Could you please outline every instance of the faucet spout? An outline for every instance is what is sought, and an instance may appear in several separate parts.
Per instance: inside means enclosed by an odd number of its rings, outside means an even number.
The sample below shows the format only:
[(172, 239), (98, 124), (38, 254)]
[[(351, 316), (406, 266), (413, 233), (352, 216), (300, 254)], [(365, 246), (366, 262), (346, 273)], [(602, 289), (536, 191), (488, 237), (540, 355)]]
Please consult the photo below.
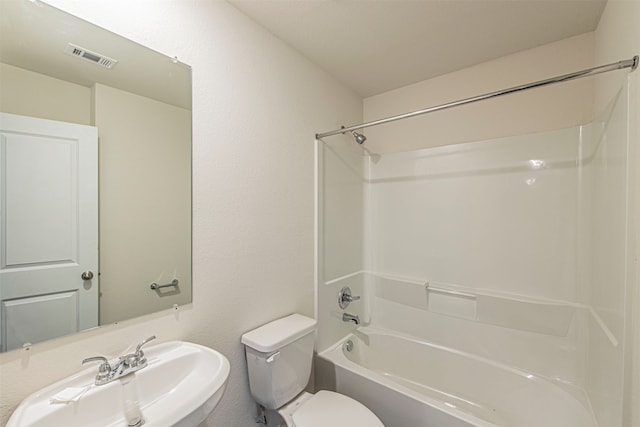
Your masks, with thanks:
[(343, 313), (342, 320), (345, 322), (352, 322), (358, 325), (360, 324), (360, 320), (358, 315), (354, 315), (347, 313)]
[(125, 371), (126, 370), (128, 369), (128, 365), (126, 361), (126, 360), (121, 358), (113, 367), (112, 370), (112, 376), (111, 374), (112, 379), (115, 379), (121, 377)]

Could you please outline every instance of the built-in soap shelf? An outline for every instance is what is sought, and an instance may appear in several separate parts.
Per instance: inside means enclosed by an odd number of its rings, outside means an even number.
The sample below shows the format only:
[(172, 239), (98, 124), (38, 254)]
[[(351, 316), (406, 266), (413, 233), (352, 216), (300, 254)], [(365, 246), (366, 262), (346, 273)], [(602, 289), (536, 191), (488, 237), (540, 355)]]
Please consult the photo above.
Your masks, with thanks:
[(477, 319), (477, 295), (471, 293), (458, 291), (440, 287), (434, 286), (428, 281), (424, 285), (426, 293), (427, 305), (427, 310), (437, 313), (473, 320)]
[(508, 328), (557, 336), (566, 336), (579, 306), (538, 300), (532, 298), (485, 292), (466, 287), (430, 281), (420, 281), (373, 275), (377, 297), (434, 313)]

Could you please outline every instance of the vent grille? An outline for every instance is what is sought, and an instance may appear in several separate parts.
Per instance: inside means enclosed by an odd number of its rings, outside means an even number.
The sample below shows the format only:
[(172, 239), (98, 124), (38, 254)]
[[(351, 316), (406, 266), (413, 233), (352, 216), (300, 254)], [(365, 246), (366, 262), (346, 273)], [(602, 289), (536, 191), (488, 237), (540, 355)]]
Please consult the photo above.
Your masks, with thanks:
[(116, 60), (108, 57), (70, 43), (65, 47), (65, 53), (74, 56), (81, 58), (108, 69), (111, 69), (119, 62)]

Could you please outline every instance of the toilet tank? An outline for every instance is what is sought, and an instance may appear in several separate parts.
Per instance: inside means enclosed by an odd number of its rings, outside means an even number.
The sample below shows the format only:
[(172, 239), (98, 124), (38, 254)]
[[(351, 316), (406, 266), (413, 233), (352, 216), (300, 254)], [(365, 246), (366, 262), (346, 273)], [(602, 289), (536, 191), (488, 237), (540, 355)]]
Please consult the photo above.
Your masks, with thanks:
[(269, 409), (277, 409), (284, 405), (305, 389), (310, 376), (315, 338), (314, 333), (316, 324), (316, 320), (297, 314), (292, 315), (276, 320), (244, 334), (241, 340), (245, 347), (251, 393), (256, 401)]

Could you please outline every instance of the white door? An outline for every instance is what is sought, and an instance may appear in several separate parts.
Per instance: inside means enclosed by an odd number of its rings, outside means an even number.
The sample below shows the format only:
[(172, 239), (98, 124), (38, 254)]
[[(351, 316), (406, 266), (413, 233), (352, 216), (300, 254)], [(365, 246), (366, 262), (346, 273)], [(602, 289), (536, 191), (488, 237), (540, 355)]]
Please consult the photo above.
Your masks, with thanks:
[(95, 127), (0, 113), (0, 318), (1, 350), (6, 351), (26, 345), (93, 327), (98, 326), (98, 174), (97, 131)]

